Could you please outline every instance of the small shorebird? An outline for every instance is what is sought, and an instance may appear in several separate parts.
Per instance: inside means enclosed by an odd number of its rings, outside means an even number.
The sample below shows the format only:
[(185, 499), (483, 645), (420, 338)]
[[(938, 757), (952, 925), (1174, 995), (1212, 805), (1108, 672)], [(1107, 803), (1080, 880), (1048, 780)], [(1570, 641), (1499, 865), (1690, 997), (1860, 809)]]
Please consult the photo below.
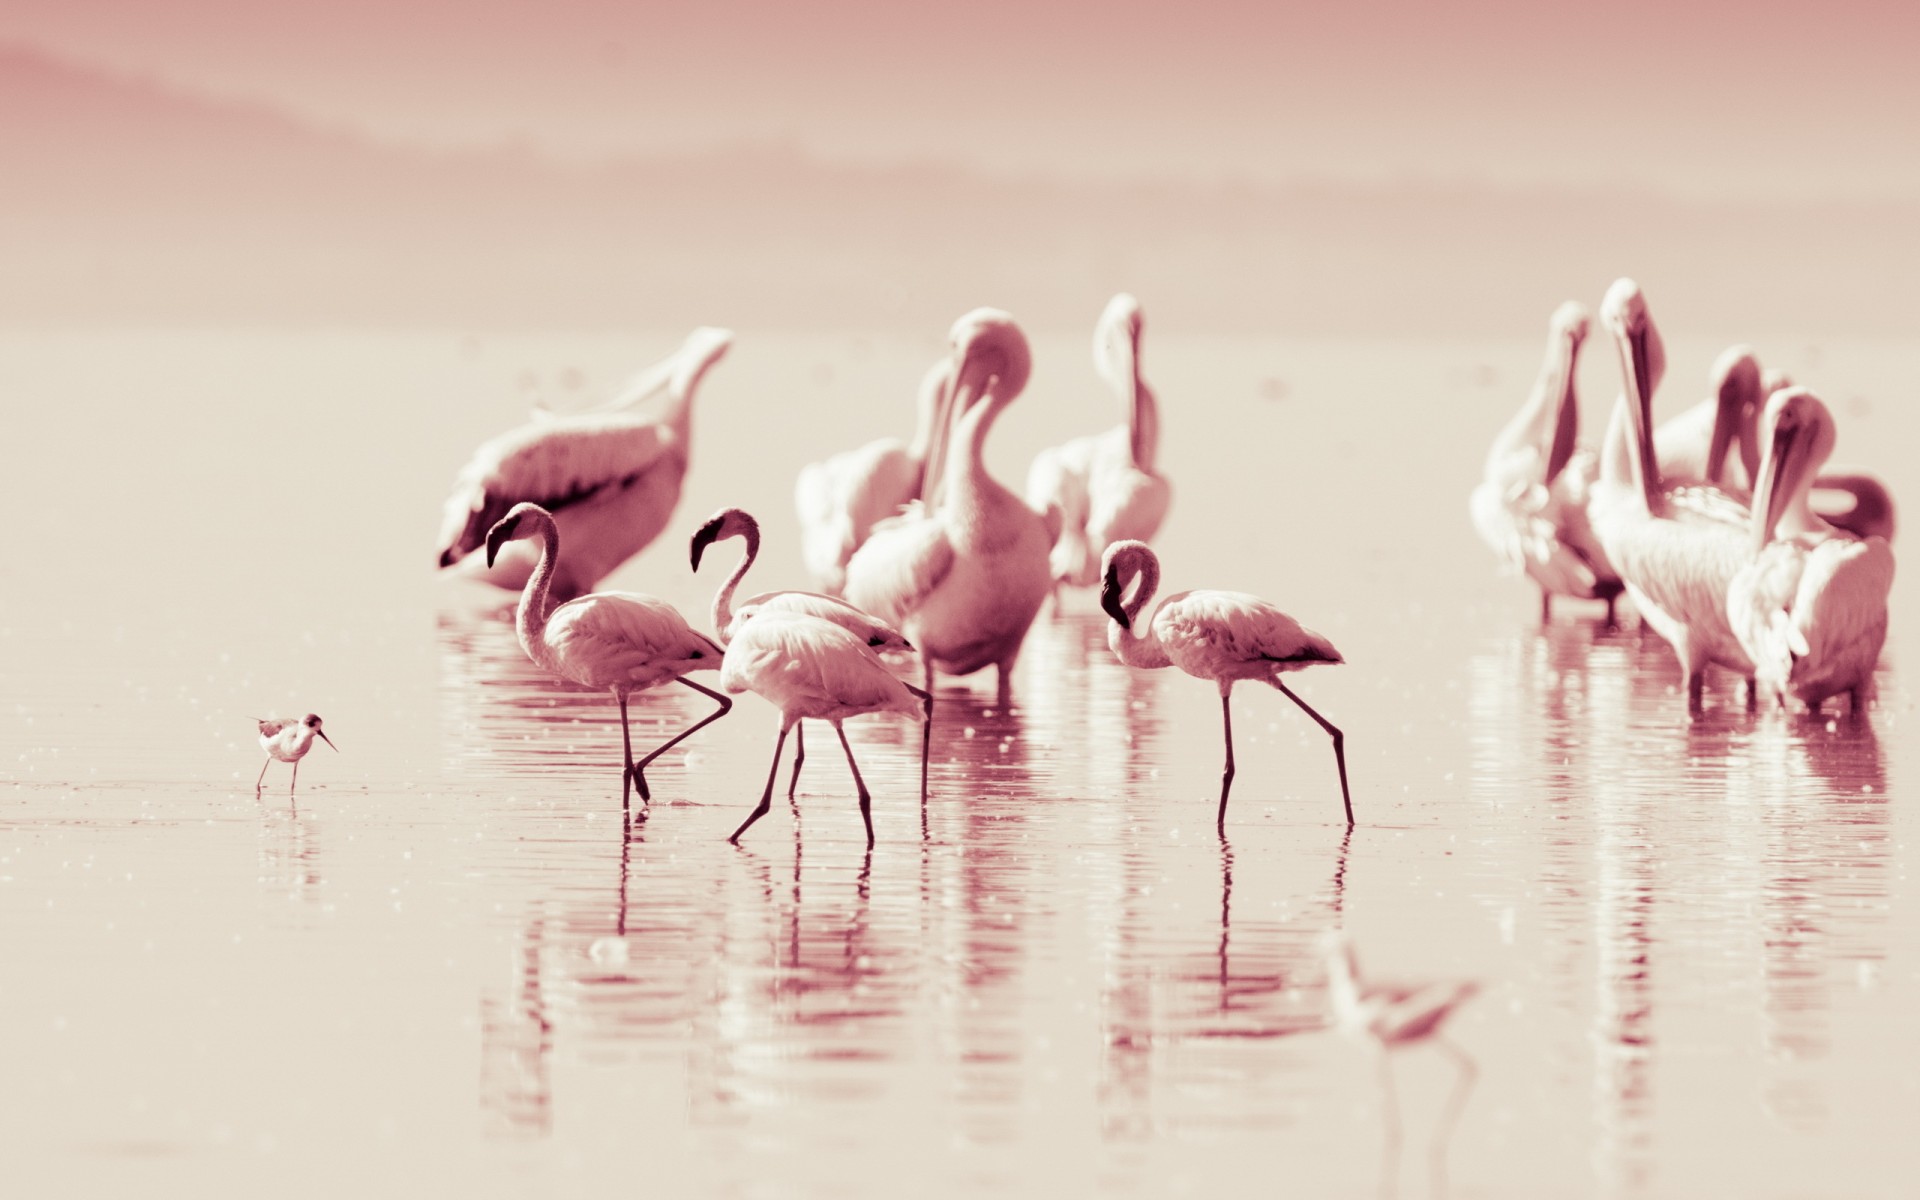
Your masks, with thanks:
[(273, 760), (293, 763), (293, 773), (288, 795), (294, 795), (299, 761), (308, 753), (316, 735), (337, 752), (337, 748), (322, 730), (322, 717), (311, 713), (298, 721), (256, 718), (260, 745), (269, 756), (256, 780), (256, 798), (260, 797), (265, 774)]
[[(623, 814), (628, 808), (630, 791), (637, 787), (645, 807), (651, 800), (643, 769), (662, 753), (730, 710), (732, 700), (685, 677), (690, 671), (719, 669), (723, 648), (694, 630), (669, 603), (640, 593), (594, 592), (553, 608), (549, 594), (559, 555), (560, 537), (552, 517), (536, 504), (519, 503), (488, 532), (485, 545), (490, 562), (510, 540), (538, 539), (542, 546), (535, 569), (516, 608), (516, 629), (521, 646), (533, 662), (562, 679), (611, 693), (619, 704), (623, 736)], [(720, 707), (637, 761), (633, 761), (628, 713), (628, 695), (676, 681), (717, 701)]]
[(1445, 1114), (1436, 1128), (1433, 1163), (1436, 1196), (1444, 1192), (1444, 1135), (1457, 1117), (1477, 1073), (1471, 1057), (1439, 1033), (1442, 1025), (1456, 1010), (1478, 992), (1478, 984), (1472, 980), (1403, 984), (1363, 981), (1350, 940), (1343, 931), (1333, 930), (1322, 935), (1321, 946), (1328, 976), (1329, 1006), (1335, 1030), (1370, 1042), (1379, 1055), (1384, 1100), (1383, 1119), (1390, 1166), (1394, 1165), (1400, 1135), (1389, 1054), (1427, 1041), (1445, 1050), (1455, 1061), (1461, 1073)]
[[(1264, 681), (1283, 693), (1330, 735), (1336, 758), (1347, 824), (1354, 825), (1344, 759), (1344, 734), (1280, 681), (1283, 673), (1319, 664), (1338, 664), (1345, 661), (1333, 644), (1266, 601), (1244, 593), (1197, 589), (1168, 596), (1154, 611), (1143, 634), (1134, 627), (1158, 586), (1161, 568), (1153, 551), (1143, 543), (1123, 540), (1107, 548), (1103, 563), (1102, 607), (1115, 623), (1109, 627), (1109, 646), (1124, 665), (1140, 668), (1178, 667), (1190, 675), (1215, 681), (1221, 696), (1225, 738), (1225, 759), (1217, 822), (1222, 837), (1229, 791), (1235, 774), (1230, 701), (1232, 686), (1240, 680)], [(1140, 583), (1128, 600), (1127, 591), (1137, 578)]]

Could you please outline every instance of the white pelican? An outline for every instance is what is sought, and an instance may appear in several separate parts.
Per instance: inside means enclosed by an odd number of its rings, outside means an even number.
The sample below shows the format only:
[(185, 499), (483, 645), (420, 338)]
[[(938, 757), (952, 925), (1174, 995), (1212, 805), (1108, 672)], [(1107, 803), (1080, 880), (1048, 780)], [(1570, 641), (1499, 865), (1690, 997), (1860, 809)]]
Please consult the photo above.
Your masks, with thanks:
[(1726, 600), (1730, 581), (1750, 557), (1746, 532), (1748, 510), (1724, 493), (1704, 487), (1676, 488), (1665, 486), (1655, 456), (1651, 418), (1652, 398), (1664, 365), (1658, 338), (1637, 283), (1623, 277), (1611, 286), (1601, 307), (1601, 318), (1618, 344), (1625, 384), (1612, 419), (1590, 508), (1593, 529), (1644, 619), (1673, 646), (1687, 680), (1689, 712), (1701, 711), (1705, 665), (1715, 662), (1751, 680), (1753, 666), (1727, 623)]
[(1884, 537), (1857, 538), (1839, 531), (1816, 515), (1809, 501), (1815, 475), (1832, 450), (1836, 438), (1833, 420), (1825, 405), (1803, 388), (1778, 392), (1768, 403), (1762, 428), (1767, 443), (1754, 499), (1752, 529), (1754, 561), (1734, 576), (1727, 600), (1730, 623), (1753, 662), (1758, 685), (1783, 708), (1790, 693), (1817, 713), (1828, 697), (1846, 692), (1854, 715), (1862, 714), (1887, 630), (1887, 602), (1894, 575), (1894, 556)]
[[(1216, 681), (1222, 702), (1226, 757), (1216, 824), (1222, 836), (1229, 792), (1235, 774), (1230, 701), (1232, 687), (1242, 679), (1268, 683), (1294, 702), (1332, 737), (1347, 824), (1354, 825), (1345, 765), (1344, 734), (1285, 685), (1280, 675), (1315, 665), (1343, 663), (1344, 659), (1327, 639), (1301, 626), (1295, 619), (1258, 597), (1230, 591), (1196, 590), (1170, 595), (1157, 607), (1141, 633), (1136, 627), (1139, 615), (1157, 590), (1160, 574), (1159, 560), (1145, 543), (1126, 541), (1113, 544), (1104, 552), (1101, 606), (1116, 623), (1108, 628), (1110, 648), (1124, 665), (1141, 668), (1176, 666), (1192, 676)], [(1127, 600), (1127, 589), (1137, 578), (1138, 585)]]
[[(1656, 431), (1656, 449), (1664, 477), (1703, 481), (1738, 495), (1750, 495), (1759, 471), (1761, 452), (1758, 425), (1766, 401), (1793, 384), (1790, 376), (1775, 367), (1761, 372), (1749, 348), (1737, 345), (1724, 352), (1714, 369), (1716, 397), (1663, 422)], [(1841, 467), (1814, 477), (1810, 502), (1813, 512), (1830, 524), (1861, 538), (1879, 536), (1892, 542), (1896, 528), (1895, 506), (1888, 487), (1875, 474), (1856, 468)]]
[(856, 606), (902, 628), (923, 654), (929, 686), (934, 668), (962, 676), (993, 664), (999, 668), (999, 696), (1003, 704), (1010, 696), (1011, 674), (1025, 635), (1050, 587), (1048, 554), (1052, 539), (1044, 519), (988, 474), (982, 454), (985, 439), (999, 413), (1018, 396), (1029, 377), (1031, 362), (1027, 341), (1011, 315), (983, 307), (964, 316), (953, 326), (954, 384), (952, 428), (925, 501), (901, 516), (880, 524), (848, 563), (846, 595)]
[(1609, 626), (1622, 585), (1590, 527), (1586, 508), (1597, 465), (1592, 454), (1576, 449), (1578, 421), (1575, 375), (1579, 352), (1591, 326), (1586, 309), (1570, 300), (1552, 313), (1543, 368), (1524, 406), (1497, 435), (1486, 459), (1484, 481), (1471, 493), (1469, 507), (1476, 529), (1508, 566), (1523, 571), (1540, 586), (1542, 620), (1549, 618), (1555, 594), (1605, 601)]
[(288, 795), (293, 796), (297, 783), (298, 763), (309, 751), (316, 735), (337, 752), (337, 748), (322, 730), (322, 717), (310, 713), (298, 722), (281, 719), (256, 719), (260, 745), (268, 756), (256, 781), (256, 798), (260, 797), (266, 771), (274, 760), (293, 763), (293, 772)]
[[(893, 711), (913, 714), (925, 721), (931, 720), (932, 696), (895, 678), (861, 637), (832, 622), (798, 612), (764, 609), (738, 627), (724, 657), (720, 683), (729, 692), (754, 691), (781, 709), (781, 723), (766, 787), (757, 806), (728, 839), (733, 843), (768, 810), (787, 734), (801, 719), (824, 719), (835, 727), (852, 770), (869, 848), (874, 842), (870, 813), (871, 798), (843, 729), (843, 720), (863, 713)], [(926, 802), (926, 768), (923, 754), (921, 800)]]
[[(720, 540), (737, 537), (747, 543), (742, 559), (717, 591), (712, 608), (712, 623), (722, 647), (728, 646), (743, 625), (760, 613), (778, 611), (808, 615), (833, 623), (855, 635), (878, 654), (912, 653), (915, 647), (897, 630), (844, 600), (819, 593), (788, 591), (763, 592), (743, 601), (736, 611), (732, 606), (732, 596), (757, 557), (761, 539), (758, 523), (750, 514), (736, 507), (720, 510), (697, 531), (690, 544), (691, 568), (697, 573), (705, 548)], [(803, 725), (795, 728), (796, 756), (788, 794), (792, 798), (804, 757)], [(930, 714), (923, 733), (922, 761), (923, 791), (930, 749), (931, 721)]]
[(1057, 599), (1059, 585), (1090, 586), (1097, 582), (1105, 547), (1118, 540), (1151, 541), (1164, 519), (1171, 501), (1171, 484), (1154, 468), (1160, 434), (1156, 397), (1140, 375), (1139, 356), (1143, 318), (1136, 298), (1123, 292), (1110, 301), (1097, 324), (1093, 347), (1095, 369), (1121, 398), (1125, 423), (1100, 434), (1083, 436), (1042, 451), (1032, 462), (1027, 483), (1027, 502), (1039, 513), (1057, 508), (1062, 522), (1049, 559)]
[(802, 556), (809, 574), (823, 591), (837, 595), (845, 588), (846, 563), (867, 539), (874, 525), (897, 514), (909, 503), (921, 497), (937, 432), (945, 422), (945, 409), (951, 388), (951, 361), (943, 357), (928, 370), (919, 389), (916, 427), (910, 443), (893, 438), (880, 439), (804, 467), (796, 480), (795, 503), (802, 530)]
[[(641, 373), (614, 403), (583, 413), (542, 415), (481, 445), (459, 475), (446, 505), (437, 560), (442, 568), (467, 560), (466, 569), (503, 588), (521, 589), (532, 574), (537, 553), (531, 548), (515, 548), (480, 570), (472, 557), (493, 527), (518, 503), (531, 501), (551, 513), (570, 550), (550, 583), (555, 599), (566, 600), (584, 593), (645, 546), (665, 527), (678, 501), (688, 463), (691, 401), (705, 372), (725, 353), (733, 336), (726, 330), (704, 327), (694, 331), (671, 360)], [(668, 397), (660, 411), (634, 412), (631, 407), (664, 386)]]
[[(560, 537), (555, 520), (539, 505), (518, 503), (488, 532), (484, 546), (490, 563), (510, 541), (539, 539), (540, 555), (517, 608), (516, 625), (520, 645), (534, 663), (564, 680), (610, 692), (619, 704), (623, 736), (623, 812), (627, 809), (630, 790), (637, 786), (645, 806), (651, 801), (643, 770), (660, 754), (727, 712), (733, 704), (727, 697), (684, 677), (690, 671), (720, 669), (723, 648), (693, 629), (669, 603), (647, 595), (623, 592), (591, 593), (552, 607), (550, 592), (558, 566)], [(637, 761), (633, 759), (628, 714), (628, 695), (670, 682), (680, 683), (717, 701), (720, 707)]]

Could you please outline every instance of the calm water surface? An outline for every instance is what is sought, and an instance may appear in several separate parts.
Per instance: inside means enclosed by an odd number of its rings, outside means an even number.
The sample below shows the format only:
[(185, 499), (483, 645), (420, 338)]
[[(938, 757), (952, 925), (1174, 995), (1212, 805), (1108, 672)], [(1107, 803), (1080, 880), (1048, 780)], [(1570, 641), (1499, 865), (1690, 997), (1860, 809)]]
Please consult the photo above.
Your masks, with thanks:
[[(12, 553), (0, 568), (0, 1064), (9, 1195), (557, 1195), (597, 1189), (752, 1197), (952, 1194), (1871, 1197), (1908, 1195), (1920, 1163), (1920, 904), (1914, 895), (1913, 694), (1899, 668), (1914, 614), (1903, 587), (1870, 721), (1748, 718), (1723, 679), (1690, 724), (1663, 644), (1571, 605), (1543, 628), (1527, 585), (1497, 575), (1464, 515), (1486, 441), (1531, 381), (1535, 344), (1251, 342), (1148, 335), (1177, 507), (1161, 539), (1168, 584), (1261, 592), (1337, 642), (1350, 664), (1296, 676), (1301, 693), (1347, 731), (1358, 828), (1345, 830), (1327, 739), (1274, 691), (1238, 692), (1239, 777), (1224, 841), (1211, 828), (1221, 752), (1217, 699), (1203, 682), (1118, 666), (1090, 596), (1035, 625), (1007, 711), (985, 678), (942, 682), (931, 803), (916, 804), (916, 727), (865, 718), (848, 727), (877, 801), (870, 853), (837, 747), (817, 736), (799, 799), (726, 844), (765, 780), (776, 716), (755, 697), (654, 767), (654, 815), (623, 837), (613, 705), (549, 682), (519, 654), (500, 593), (433, 576), (428, 560), (444, 487), (475, 442), (516, 420), (530, 391), (584, 400), (678, 343), (680, 330), (627, 338), (11, 332), (0, 339)], [(911, 390), (939, 341), (744, 332), (697, 402), (695, 465), (672, 531), (616, 578), (701, 614), (730, 556), (691, 576), (685, 538), (721, 504), (748, 506), (767, 526), (767, 553), (748, 586), (800, 583), (788, 489), (800, 463), (911, 423)], [(1483, 991), (1448, 1027), (1478, 1076), (1451, 1124), (1456, 1063), (1432, 1048), (1394, 1056), (1390, 1086), (1367, 1048), (1329, 1032), (1318, 936), (1337, 926), (1379, 976), (1477, 979)], [(1913, 498), (1917, 347), (1862, 344), (1770, 352), (1835, 406), (1843, 457), (1878, 468)], [(1038, 339), (1035, 383), (995, 431), (994, 466), (1016, 487), (1035, 448), (1113, 419), (1077, 335)], [(278, 764), (258, 802), (252, 716), (320, 711), (340, 751), (314, 750), (292, 800)], [(635, 705), (636, 744), (662, 739), (708, 707), (677, 688)], [(1717, 345), (1674, 339), (1666, 410), (1693, 399)], [(1610, 360), (1588, 356), (1586, 426), (1597, 431), (1616, 385)]]

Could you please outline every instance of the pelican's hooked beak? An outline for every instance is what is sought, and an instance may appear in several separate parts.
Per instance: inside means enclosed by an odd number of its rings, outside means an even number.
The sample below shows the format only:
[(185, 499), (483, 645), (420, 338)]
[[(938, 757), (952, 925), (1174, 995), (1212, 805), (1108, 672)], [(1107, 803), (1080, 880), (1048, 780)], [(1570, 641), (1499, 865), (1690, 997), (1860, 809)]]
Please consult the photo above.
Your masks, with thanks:
[(1124, 588), (1116, 571), (1108, 571), (1103, 582), (1100, 601), (1102, 609), (1124, 630), (1130, 630), (1130, 620), (1122, 604), (1122, 595)]
[(1635, 440), (1635, 466), (1649, 514), (1658, 516), (1662, 511), (1659, 496), (1659, 475), (1651, 428), (1652, 390), (1647, 323), (1643, 318), (1632, 322), (1624, 328), (1621, 358)]
[(337, 746), (332, 743), (330, 739), (323, 730), (316, 728), (314, 732), (333, 749), (338, 752)]
[(499, 522), (489, 531), (486, 541), (486, 561), (489, 568), (493, 566), (501, 546), (513, 538), (519, 522), (518, 515), (510, 515)]
[(1763, 550), (1771, 538), (1787, 500), (1793, 493), (1802, 469), (1796, 450), (1803, 444), (1802, 436), (1806, 428), (1797, 422), (1776, 422), (1772, 442), (1761, 466), (1761, 477), (1756, 482), (1753, 498), (1752, 550), (1756, 555)]
[(692, 538), (690, 546), (691, 567), (693, 571), (698, 572), (704, 551), (718, 539), (724, 521), (724, 517), (715, 517), (703, 525)]
[(1550, 486), (1570, 461), (1576, 448), (1578, 429), (1577, 397), (1575, 391), (1575, 371), (1581, 340), (1577, 330), (1569, 329), (1566, 334), (1567, 347), (1554, 436), (1549, 452), (1544, 483)]

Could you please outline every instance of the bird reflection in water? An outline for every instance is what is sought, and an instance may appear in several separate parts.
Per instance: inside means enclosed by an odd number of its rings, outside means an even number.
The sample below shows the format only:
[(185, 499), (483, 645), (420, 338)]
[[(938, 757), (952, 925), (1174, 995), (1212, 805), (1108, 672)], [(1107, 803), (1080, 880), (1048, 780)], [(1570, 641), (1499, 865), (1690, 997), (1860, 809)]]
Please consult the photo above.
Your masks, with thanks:
[(259, 881), (264, 888), (283, 891), (288, 900), (310, 906), (318, 903), (323, 879), (320, 867), (319, 825), (313, 816), (300, 810), (297, 797), (289, 796), (284, 805), (268, 803), (259, 807)]

